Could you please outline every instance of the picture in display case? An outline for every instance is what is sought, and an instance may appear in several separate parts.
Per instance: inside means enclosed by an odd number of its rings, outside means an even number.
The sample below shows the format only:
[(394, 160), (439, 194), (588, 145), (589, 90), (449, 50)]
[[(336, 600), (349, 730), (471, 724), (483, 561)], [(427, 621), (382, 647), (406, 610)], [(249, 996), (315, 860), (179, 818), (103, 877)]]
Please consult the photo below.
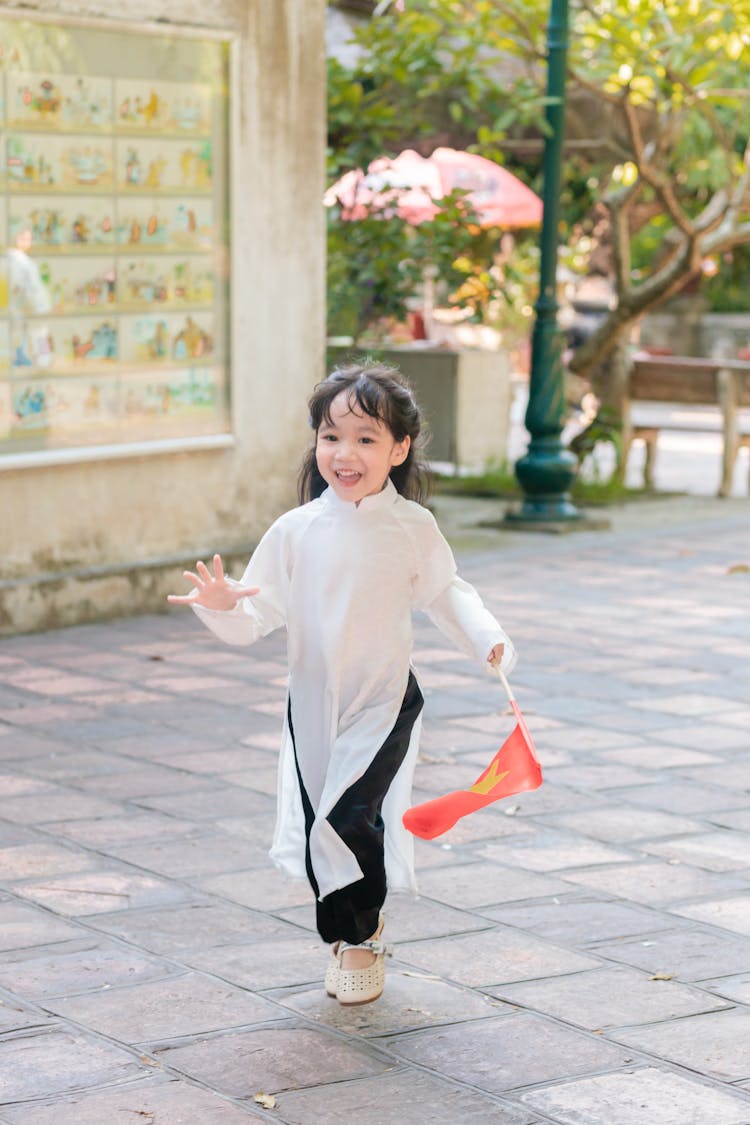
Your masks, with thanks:
[(0, 113), (4, 159), (0, 163), (0, 225), (6, 246), (0, 265), (0, 455), (224, 432), (228, 431), (228, 277), (216, 265), (227, 262), (228, 122), (229, 48), (224, 40), (0, 18)]

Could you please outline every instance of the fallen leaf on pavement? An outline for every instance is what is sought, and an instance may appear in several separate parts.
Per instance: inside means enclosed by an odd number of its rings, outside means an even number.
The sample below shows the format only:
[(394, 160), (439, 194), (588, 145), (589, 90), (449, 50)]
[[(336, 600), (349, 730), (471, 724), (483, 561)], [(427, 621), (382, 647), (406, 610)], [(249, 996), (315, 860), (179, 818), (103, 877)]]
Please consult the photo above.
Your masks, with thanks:
[(254, 1102), (267, 1109), (272, 1109), (276, 1107), (276, 1099), (271, 1095), (263, 1093), (259, 1093), (254, 1096)]
[(151, 1058), (145, 1055), (139, 1056), (139, 1061), (146, 1065), (157, 1068), (161, 1068), (162, 1064), (158, 1061)]
[(665, 973), (663, 972), (658, 972), (654, 974), (648, 979), (655, 981), (668, 981), (674, 979), (674, 974)]

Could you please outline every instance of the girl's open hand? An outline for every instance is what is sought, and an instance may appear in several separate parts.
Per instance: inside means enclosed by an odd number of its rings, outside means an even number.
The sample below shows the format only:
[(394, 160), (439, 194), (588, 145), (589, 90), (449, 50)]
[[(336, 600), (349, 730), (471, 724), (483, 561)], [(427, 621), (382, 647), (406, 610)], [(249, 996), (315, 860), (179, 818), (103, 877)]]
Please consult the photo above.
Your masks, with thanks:
[(259, 593), (259, 588), (251, 588), (229, 583), (225, 576), (220, 555), (216, 554), (213, 558), (213, 576), (203, 561), (198, 561), (196, 565), (197, 574), (189, 571), (183, 572), (184, 577), (193, 584), (194, 589), (188, 595), (168, 595), (167, 600), (174, 604), (199, 605), (210, 610), (231, 610), (243, 599)]

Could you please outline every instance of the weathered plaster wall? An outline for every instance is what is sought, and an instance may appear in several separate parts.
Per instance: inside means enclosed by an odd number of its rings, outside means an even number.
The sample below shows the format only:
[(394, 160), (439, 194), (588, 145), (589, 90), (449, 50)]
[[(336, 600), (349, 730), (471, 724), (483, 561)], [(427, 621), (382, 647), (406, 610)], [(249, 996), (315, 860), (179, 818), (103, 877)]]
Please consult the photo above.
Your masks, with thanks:
[(325, 132), (324, 73), (324, 0), (120, 0), (116, 6), (109, 0), (25, 0), (24, 4), (0, 3), (0, 14), (37, 11), (47, 19), (82, 16), (164, 24), (225, 30), (237, 36), (237, 58), (231, 248), (234, 448), (0, 471), (0, 632), (20, 631), (115, 613), (157, 608), (165, 588), (179, 580), (180, 562), (215, 549), (246, 554), (273, 517), (293, 502), (296, 471), (307, 432), (305, 400), (311, 386), (324, 372), (324, 227), (323, 208)]

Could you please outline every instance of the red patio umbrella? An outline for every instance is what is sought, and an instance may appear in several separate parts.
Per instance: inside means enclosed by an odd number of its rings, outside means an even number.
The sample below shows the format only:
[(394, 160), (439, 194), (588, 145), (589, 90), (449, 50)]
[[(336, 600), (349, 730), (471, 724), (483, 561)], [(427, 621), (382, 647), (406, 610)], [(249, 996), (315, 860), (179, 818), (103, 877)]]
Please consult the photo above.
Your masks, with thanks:
[(505, 676), (500, 670), (496, 669), (508, 696), (511, 708), (517, 720), (516, 725), (488, 766), (468, 789), (455, 791), (408, 809), (403, 817), (404, 826), (415, 835), (425, 839), (432, 839), (448, 831), (459, 819), (504, 797), (537, 788), (542, 784), (542, 771), (532, 738)]
[(341, 205), (343, 219), (355, 220), (365, 217), (373, 206), (394, 213), (415, 225), (434, 217), (439, 209), (437, 202), (456, 188), (468, 192), (467, 200), (476, 212), (483, 227), (520, 228), (540, 224), (542, 216), (542, 200), (518, 178), (494, 162), (475, 154), (448, 148), (438, 148), (426, 159), (412, 149), (403, 150), (396, 158), (381, 157), (371, 163), (366, 173), (359, 169), (348, 172), (329, 188), (324, 197), (325, 206)]

